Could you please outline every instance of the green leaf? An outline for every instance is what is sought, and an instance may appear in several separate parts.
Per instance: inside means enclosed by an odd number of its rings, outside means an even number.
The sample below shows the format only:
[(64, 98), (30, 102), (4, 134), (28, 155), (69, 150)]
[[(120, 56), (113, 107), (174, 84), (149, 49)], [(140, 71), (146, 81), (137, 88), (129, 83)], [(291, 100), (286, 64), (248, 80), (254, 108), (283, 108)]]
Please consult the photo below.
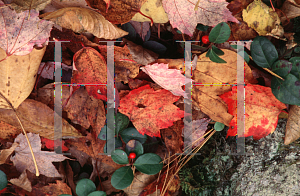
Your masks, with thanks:
[(286, 104), (295, 105), (300, 105), (300, 94), (299, 96), (300, 88), (300, 82), (297, 78), (297, 77), (292, 74), (289, 74), (285, 79), (284, 77), (284, 81), (274, 76), (271, 81), (271, 86), (272, 92), (277, 99), (282, 102)]
[[(116, 138), (116, 137), (114, 138), (109, 140), (108, 139), (105, 145), (103, 150), (105, 154), (106, 153), (107, 153), (107, 149), (110, 149), (110, 152), (108, 154), (111, 154), (113, 150), (115, 150), (117, 148), (122, 147), (122, 142), (120, 138)], [(114, 141), (115, 143), (115, 148), (113, 147)], [(114, 140), (115, 138), (115, 141)]]
[(129, 122), (129, 118), (125, 115), (119, 112), (118, 112), (116, 116), (115, 122), (116, 127), (115, 128), (116, 134), (117, 136), (119, 132), (123, 130), (128, 126)]
[(7, 184), (8, 183), (6, 174), (1, 170), (0, 171), (0, 190), (4, 190), (2, 189), (6, 188)]
[(79, 196), (86, 196), (90, 193), (94, 191), (96, 191), (96, 187), (94, 183), (89, 179), (82, 179), (77, 183), (76, 188), (76, 194)]
[(226, 61), (222, 59), (211, 49), (209, 49), (206, 55), (207, 56), (211, 59), (210, 60), (216, 63), (228, 63)]
[(216, 46), (212, 45), (212, 50), (219, 56), (225, 55), (224, 54), (224, 52), (218, 48)]
[(142, 155), (139, 157), (138, 158), (133, 165), (141, 172), (149, 175), (153, 175), (158, 173), (163, 167), (162, 159), (157, 154), (151, 153), (147, 153), (143, 155)]
[(253, 40), (253, 41), (250, 48), (251, 51), (251, 55), (254, 61), (258, 66), (271, 69), (272, 66), (274, 62), (278, 60), (278, 55), (277, 51), (275, 47), (266, 37), (258, 36)]
[(232, 48), (237, 49), (237, 45), (230, 45)]
[(250, 60), (249, 56), (246, 51), (239, 51), (238, 53), (241, 57), (243, 52), (244, 54), (244, 59), (248, 64)]
[(272, 71), (281, 77), (285, 78), (289, 73), (290, 75), (290, 73), (292, 69), (292, 63), (286, 60), (279, 60), (275, 62), (272, 66)]
[(127, 164), (129, 163), (128, 159), (128, 155), (124, 151), (120, 149), (116, 149), (116, 150), (112, 152), (111, 157), (115, 163), (123, 165), (123, 164)]
[(300, 47), (296, 47), (294, 50), (294, 52), (299, 54), (300, 52)]
[(231, 31), (230, 32), (230, 27), (225, 22), (221, 22), (212, 29), (209, 35), (209, 41), (213, 43), (217, 43), (218, 44), (226, 42), (229, 39)]
[(224, 129), (225, 125), (223, 123), (217, 122), (214, 124), (214, 129), (217, 131), (222, 131)]
[(119, 189), (124, 189), (128, 187), (132, 182), (134, 177), (132, 169), (128, 166), (125, 166), (120, 168), (114, 172), (111, 178), (111, 184), (114, 188)]
[(128, 128), (122, 131), (121, 134), (122, 140), (126, 143), (133, 139), (140, 141), (143, 144), (147, 139), (147, 135), (145, 134), (143, 135), (138, 132), (136, 128), (132, 127)]
[(202, 24), (197, 24), (197, 27), (196, 28), (201, 31), (206, 31), (209, 27), (210, 26), (206, 26)]
[(292, 63), (292, 67), (291, 74), (295, 75), (299, 80), (300, 78), (300, 57), (293, 57), (288, 60)]
[(73, 195), (65, 194), (61, 194), (61, 195), (58, 196), (71, 196)]
[(103, 191), (95, 191), (91, 193), (87, 196), (106, 196), (106, 193)]
[(143, 146), (139, 141), (135, 140), (133, 140), (129, 141), (126, 145), (125, 150), (128, 155), (129, 155), (130, 152), (134, 152), (136, 154), (136, 158), (137, 157), (141, 156), (144, 152), (144, 150)]

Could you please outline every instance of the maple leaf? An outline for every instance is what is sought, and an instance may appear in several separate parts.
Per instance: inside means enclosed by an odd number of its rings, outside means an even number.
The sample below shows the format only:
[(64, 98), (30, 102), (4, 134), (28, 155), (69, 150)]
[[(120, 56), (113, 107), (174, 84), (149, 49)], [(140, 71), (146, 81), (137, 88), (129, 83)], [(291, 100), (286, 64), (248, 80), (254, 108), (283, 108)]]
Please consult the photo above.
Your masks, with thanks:
[(182, 90), (181, 86), (187, 83), (193, 81), (190, 79), (188, 79), (180, 73), (180, 70), (172, 69), (168, 69), (168, 64), (160, 63), (161, 64), (156, 63), (152, 65), (147, 65), (144, 67), (139, 68), (142, 70), (150, 76), (153, 81), (154, 81), (162, 87), (167, 90), (171, 91), (174, 95), (179, 96), (184, 96), (186, 99), (187, 97), (186, 93)]
[[(29, 133), (28, 134), (28, 138), (32, 147), (36, 160), (39, 171), (42, 174), (49, 177), (61, 177), (61, 176), (56, 169), (52, 163), (53, 162), (59, 162), (69, 158), (66, 157), (60, 154), (56, 154), (55, 152), (43, 151), (41, 151), (41, 140), (39, 136), (39, 134)], [(19, 143), (19, 145), (15, 150), (15, 155), (10, 158), (17, 170), (22, 173), (25, 169), (33, 173), (35, 173), (35, 169), (33, 160), (25, 135), (21, 134), (19, 134), (15, 139), (14, 143)]]
[(29, 11), (25, 11), (20, 13), (16, 13), (13, 9), (12, 11), (9, 7), (1, 7), (5, 5), (0, 1), (0, 26), (2, 27), (0, 30), (0, 47), (6, 51), (7, 56), (11, 56), (12, 54), (17, 55), (27, 55), (33, 50), (33, 46), (36, 45), (40, 48), (44, 42), (48, 41), (53, 24), (54, 23), (44, 20), (40, 20), (38, 16), (39, 14), (37, 11), (33, 10), (30, 11), (30, 16), (29, 16)]
[[(286, 105), (278, 100), (276, 98), (272, 93), (271, 88), (258, 85), (249, 84), (245, 86), (245, 130), (244, 137), (254, 136), (253, 137), (254, 140), (258, 140), (274, 132), (277, 125), (278, 120), (278, 116), (281, 112), (281, 110), (285, 109)], [(237, 86), (234, 86), (230, 92), (227, 92), (219, 96), (228, 104), (228, 112), (234, 116), (230, 123), (229, 129), (226, 136), (236, 136), (237, 134)]]
[(169, 19), (172, 26), (176, 28), (185, 34), (192, 36), (198, 22), (204, 25), (215, 27), (218, 23), (230, 21), (238, 23), (240, 22), (236, 18), (232, 16), (231, 12), (225, 7), (229, 4), (224, 0), (215, 1), (207, 0), (202, 0), (198, 7), (198, 10), (194, 10), (196, 4), (198, 0), (175, 0), (177, 1), (171, 0), (163, 0), (162, 2), (165, 10), (168, 14)]
[(167, 128), (173, 125), (173, 122), (179, 120), (184, 117), (184, 112), (171, 103), (176, 102), (180, 97), (174, 95), (168, 91), (164, 89), (154, 91), (148, 84), (137, 89), (132, 90), (130, 93), (121, 99), (120, 104), (119, 111), (124, 114), (128, 116), (137, 130), (142, 134), (146, 134), (152, 137), (160, 137), (160, 129)]

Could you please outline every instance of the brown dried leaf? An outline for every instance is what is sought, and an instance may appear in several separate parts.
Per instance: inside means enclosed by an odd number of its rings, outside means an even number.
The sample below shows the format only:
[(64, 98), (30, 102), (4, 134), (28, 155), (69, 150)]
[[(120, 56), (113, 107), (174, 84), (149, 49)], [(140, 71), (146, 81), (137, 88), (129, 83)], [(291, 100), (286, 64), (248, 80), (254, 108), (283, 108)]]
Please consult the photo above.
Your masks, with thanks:
[(66, 7), (68, 8), (63, 8), (54, 12), (44, 14), (40, 16), (44, 19), (53, 21), (57, 24), (65, 28), (71, 29), (76, 32), (79, 33), (85, 32), (89, 32), (93, 34), (99, 38), (110, 39), (116, 39), (124, 36), (128, 34), (128, 33), (117, 27), (113, 24), (108, 21), (100, 14), (92, 10), (84, 8), (76, 7)]
[(15, 185), (18, 186), (27, 191), (30, 192), (32, 191), (32, 188), (31, 183), (27, 177), (27, 175), (26, 171), (22, 171), (24, 172), (18, 177), (20, 178), (14, 178), (9, 180), (9, 182), (10, 182)]
[[(58, 139), (58, 135), (54, 134), (53, 129), (54, 131), (54, 114), (56, 119), (61, 119), (54, 111), (44, 104), (31, 99), (27, 99), (21, 104), (17, 110), (16, 110), (20, 118), (24, 128), (26, 131), (40, 134), (40, 136), (44, 137), (51, 140)], [(0, 109), (0, 120), (1, 120), (20, 129), (21, 129), (20, 124), (16, 118), (15, 113), (11, 110), (4, 109)], [(62, 119), (62, 138), (81, 137), (81, 135), (74, 127), (69, 124), (66, 120)]]
[[(28, 10), (35, 9), (37, 11), (43, 10), (47, 5), (51, 3), (51, 0), (13, 0), (10, 5), (17, 13), (19, 13), (23, 11)], [(8, 2), (6, 1), (5, 1), (3, 2)]]
[(296, 105), (291, 105), (290, 107), (288, 119), (286, 126), (286, 130), (284, 144), (287, 145), (293, 142), (299, 138), (300, 136), (300, 130), (299, 126), (300, 122), (299, 115), (300, 117), (300, 107)]

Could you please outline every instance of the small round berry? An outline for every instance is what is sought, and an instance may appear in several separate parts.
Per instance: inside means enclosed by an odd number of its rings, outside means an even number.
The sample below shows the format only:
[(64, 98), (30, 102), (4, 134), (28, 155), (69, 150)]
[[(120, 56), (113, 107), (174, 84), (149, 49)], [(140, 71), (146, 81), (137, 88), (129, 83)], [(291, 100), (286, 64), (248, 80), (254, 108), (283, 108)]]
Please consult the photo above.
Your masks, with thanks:
[(203, 37), (202, 35), (202, 41), (204, 44), (208, 44), (209, 42), (209, 36), (208, 35), (204, 35)]
[(136, 154), (133, 152), (132, 151), (129, 155), (129, 158), (132, 159), (136, 158)]

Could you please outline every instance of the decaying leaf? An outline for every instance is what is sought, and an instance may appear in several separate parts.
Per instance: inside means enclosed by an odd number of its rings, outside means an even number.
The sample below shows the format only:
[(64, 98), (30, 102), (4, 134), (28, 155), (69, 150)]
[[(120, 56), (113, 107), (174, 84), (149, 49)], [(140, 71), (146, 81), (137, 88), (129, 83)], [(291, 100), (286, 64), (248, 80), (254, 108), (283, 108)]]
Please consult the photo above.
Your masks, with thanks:
[(18, 177), (20, 178), (14, 178), (9, 180), (11, 183), (22, 188), (23, 189), (29, 192), (33, 191), (32, 190), (32, 188), (31, 183), (27, 177), (27, 174), (25, 169), (22, 174)]
[(247, 8), (243, 10), (243, 19), (248, 25), (250, 27), (257, 31), (258, 34), (262, 36), (268, 35), (270, 34), (275, 35), (281, 37), (283, 36), (284, 31), (281, 25), (280, 24), (280, 20), (277, 14), (273, 9), (269, 7), (260, 0), (255, 0), (250, 4), (249, 4)]
[(296, 105), (291, 105), (290, 107), (288, 120), (286, 125), (285, 136), (284, 144), (287, 145), (293, 142), (299, 138), (300, 136), (299, 118), (300, 112), (300, 107)]
[[(13, 9), (12, 11), (9, 7), (3, 5), (3, 1), (0, 1), (0, 6), (2, 6), (0, 10), (0, 27), (1, 25), (0, 34), (0, 48), (4, 49), (7, 56), (13, 55), (27, 55), (33, 50), (33, 46), (36, 45), (40, 47), (48, 40), (53, 24), (52, 22), (41, 20), (38, 17), (39, 13), (34, 10), (30, 10), (30, 17), (28, 17), (29, 11), (25, 11), (20, 13), (16, 13)], [(0, 60), (2, 60), (6, 57), (1, 54), (0, 56)]]
[(99, 38), (110, 39), (116, 39), (124, 36), (128, 34), (128, 33), (117, 27), (113, 24), (108, 21), (100, 14), (92, 10), (84, 8), (76, 7), (66, 7), (68, 8), (63, 8), (54, 12), (44, 14), (39, 16), (46, 20), (53, 20), (56, 24), (61, 26), (65, 28), (71, 29), (76, 32), (79, 33), (85, 32), (89, 32), (93, 34)]
[[(28, 138), (30, 142), (33, 152), (34, 152), (38, 168), (40, 173), (46, 176), (51, 177), (61, 177), (61, 176), (56, 169), (52, 163), (53, 162), (60, 162), (68, 158), (60, 154), (56, 154), (55, 152), (43, 151), (41, 151), (41, 142), (40, 138), (38, 134), (30, 133), (28, 133)], [(34, 164), (31, 153), (29, 148), (28, 143), (24, 135), (22, 134), (21, 134), (16, 137), (14, 142), (19, 144), (19, 145), (15, 150), (15, 155), (10, 158), (10, 159), (14, 164), (19, 172), (23, 173), (26, 169), (32, 173), (35, 173), (35, 169)]]
[[(54, 134), (54, 115), (56, 115), (56, 118), (62, 120), (62, 137), (65, 138), (81, 137), (81, 134), (72, 126), (65, 120), (60, 118), (54, 111), (44, 104), (30, 99), (26, 99), (16, 110), (20, 118), (24, 128), (26, 131), (40, 134), (40, 136), (44, 137), (51, 140), (58, 139), (58, 135)], [(16, 118), (13, 110), (0, 109), (0, 120), (1, 120), (20, 129), (21, 129), (20, 124)]]

